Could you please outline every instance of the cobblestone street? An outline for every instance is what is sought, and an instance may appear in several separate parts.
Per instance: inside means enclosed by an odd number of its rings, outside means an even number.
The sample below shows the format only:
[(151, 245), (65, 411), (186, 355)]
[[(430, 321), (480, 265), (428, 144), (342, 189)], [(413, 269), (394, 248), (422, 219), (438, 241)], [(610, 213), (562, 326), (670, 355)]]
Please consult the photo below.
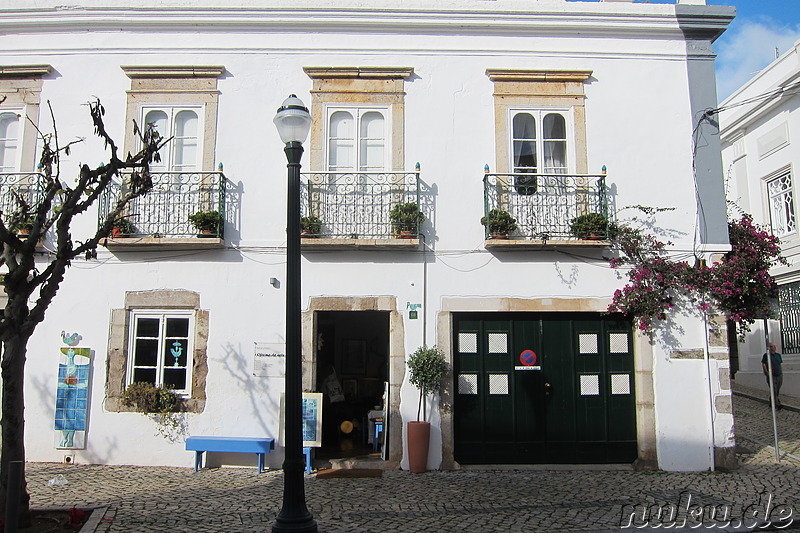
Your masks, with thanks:
[[(691, 473), (637, 472), (630, 470), (552, 470), (530, 469), (502, 470), (469, 470), (412, 474), (402, 471), (384, 472), (381, 478), (321, 479), (312, 474), (306, 477), (306, 500), (322, 532), (530, 532), (618, 530), (623, 519), (651, 504), (682, 506), (690, 493), (692, 505), (729, 507), (733, 518), (741, 518), (744, 508), (764, 509), (769, 494), (771, 507), (797, 513), (800, 491), (800, 414), (791, 406), (777, 413), (782, 451), (792, 454), (776, 464), (772, 440), (772, 425), (768, 407), (758, 400), (737, 395), (734, 399), (741, 468), (734, 473)], [(251, 468), (204, 469), (197, 473), (188, 467), (192, 459), (187, 452), (187, 468), (156, 468), (29, 463), (27, 469), (33, 507), (64, 506), (108, 506), (103, 517), (90, 527), (99, 532), (267, 532), (282, 502), (282, 473), (276, 470), (259, 475)], [(726, 529), (717, 521), (710, 530), (758, 530), (758, 526), (730, 529), (738, 523), (735, 519)], [(62, 473), (70, 484), (49, 488), (47, 481)]]

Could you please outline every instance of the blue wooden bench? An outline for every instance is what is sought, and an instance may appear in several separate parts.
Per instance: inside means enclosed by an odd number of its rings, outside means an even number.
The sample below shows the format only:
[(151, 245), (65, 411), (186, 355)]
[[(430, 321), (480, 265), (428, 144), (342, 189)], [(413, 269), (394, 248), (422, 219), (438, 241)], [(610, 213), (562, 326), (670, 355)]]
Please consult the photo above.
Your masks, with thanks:
[(258, 473), (263, 472), (265, 463), (265, 454), (270, 453), (274, 448), (274, 438), (247, 437), (200, 436), (199, 436), (191, 436), (186, 439), (186, 451), (196, 451), (194, 468), (196, 472), (202, 467), (202, 456), (204, 452), (256, 453), (258, 457)]

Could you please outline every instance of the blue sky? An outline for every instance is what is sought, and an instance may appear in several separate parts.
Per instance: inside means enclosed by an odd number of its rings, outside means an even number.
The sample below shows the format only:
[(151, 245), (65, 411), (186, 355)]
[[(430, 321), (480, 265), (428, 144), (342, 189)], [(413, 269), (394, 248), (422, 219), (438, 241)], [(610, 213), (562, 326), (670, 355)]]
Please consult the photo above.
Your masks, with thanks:
[(715, 43), (718, 97), (720, 102), (776, 58), (776, 48), (780, 55), (790, 49), (796, 41), (800, 40), (800, 0), (706, 0), (709, 5), (733, 5), (737, 10), (736, 17), (725, 33)]
[[(715, 42), (718, 100), (723, 100), (776, 58), (776, 48), (780, 54), (787, 51), (800, 37), (800, 0), (706, 0), (708, 5), (727, 5), (736, 7), (737, 11), (736, 17), (725, 33)], [(675, 4), (677, 0), (632, 0), (638, 3), (652, 3)]]

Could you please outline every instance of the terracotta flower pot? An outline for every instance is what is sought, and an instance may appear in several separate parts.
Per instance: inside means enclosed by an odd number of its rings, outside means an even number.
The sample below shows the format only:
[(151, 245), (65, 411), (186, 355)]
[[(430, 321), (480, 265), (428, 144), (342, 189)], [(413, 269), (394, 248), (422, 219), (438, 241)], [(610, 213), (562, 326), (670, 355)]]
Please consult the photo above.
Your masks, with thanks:
[(421, 473), (427, 471), (427, 465), (430, 437), (430, 422), (407, 422), (407, 435), (409, 464), (409, 468), (412, 473)]

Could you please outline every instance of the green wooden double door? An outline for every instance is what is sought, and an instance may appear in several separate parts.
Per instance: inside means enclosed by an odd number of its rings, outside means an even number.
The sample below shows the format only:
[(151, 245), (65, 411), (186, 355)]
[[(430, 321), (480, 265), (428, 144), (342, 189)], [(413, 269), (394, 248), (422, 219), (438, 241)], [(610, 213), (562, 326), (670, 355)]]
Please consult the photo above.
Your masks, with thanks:
[(456, 462), (467, 464), (621, 463), (637, 459), (632, 326), (630, 321), (593, 313), (507, 313), (476, 314), (466, 313), (454, 315), (454, 450)]

